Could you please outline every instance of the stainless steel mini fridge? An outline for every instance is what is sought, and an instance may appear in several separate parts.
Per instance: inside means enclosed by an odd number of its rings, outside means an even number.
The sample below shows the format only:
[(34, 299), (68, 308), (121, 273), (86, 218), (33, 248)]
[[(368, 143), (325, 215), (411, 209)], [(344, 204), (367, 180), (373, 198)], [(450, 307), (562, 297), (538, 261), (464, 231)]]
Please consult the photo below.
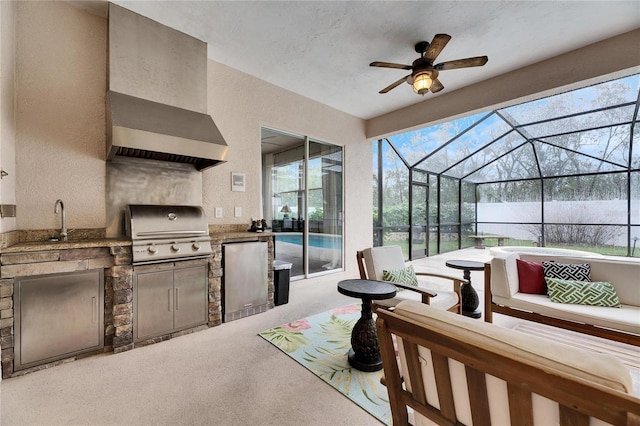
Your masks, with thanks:
[(268, 244), (264, 242), (247, 242), (243, 243), (231, 243), (223, 245), (223, 307), (224, 321), (227, 322), (266, 311), (268, 300)]

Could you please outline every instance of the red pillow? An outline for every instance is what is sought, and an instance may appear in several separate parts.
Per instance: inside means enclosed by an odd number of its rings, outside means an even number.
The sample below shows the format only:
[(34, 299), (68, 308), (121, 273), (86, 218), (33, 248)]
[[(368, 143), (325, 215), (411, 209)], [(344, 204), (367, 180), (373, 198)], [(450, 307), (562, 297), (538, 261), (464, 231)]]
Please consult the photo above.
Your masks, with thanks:
[(547, 288), (544, 276), (543, 265), (539, 262), (534, 262), (518, 259), (516, 259), (518, 272), (519, 284), (519, 292), (533, 294), (547, 294)]

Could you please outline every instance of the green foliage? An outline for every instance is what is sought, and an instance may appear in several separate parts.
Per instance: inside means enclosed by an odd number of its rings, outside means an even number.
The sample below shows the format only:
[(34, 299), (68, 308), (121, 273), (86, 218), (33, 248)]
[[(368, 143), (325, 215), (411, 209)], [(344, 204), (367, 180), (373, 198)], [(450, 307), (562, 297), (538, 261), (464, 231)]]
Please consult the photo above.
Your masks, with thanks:
[(323, 209), (321, 208), (316, 208), (314, 211), (309, 213), (309, 220), (322, 220), (323, 218)]

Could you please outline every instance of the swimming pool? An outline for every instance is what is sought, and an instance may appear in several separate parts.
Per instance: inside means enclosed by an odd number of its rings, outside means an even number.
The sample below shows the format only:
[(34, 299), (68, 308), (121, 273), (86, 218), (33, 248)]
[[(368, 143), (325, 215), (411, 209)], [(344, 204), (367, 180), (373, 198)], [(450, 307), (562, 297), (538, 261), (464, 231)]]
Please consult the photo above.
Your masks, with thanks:
[[(309, 234), (308, 238), (309, 246), (318, 248), (335, 249), (342, 249), (342, 236), (331, 234)], [(283, 242), (302, 246), (303, 242), (303, 234), (280, 234), (276, 233), (276, 242)]]

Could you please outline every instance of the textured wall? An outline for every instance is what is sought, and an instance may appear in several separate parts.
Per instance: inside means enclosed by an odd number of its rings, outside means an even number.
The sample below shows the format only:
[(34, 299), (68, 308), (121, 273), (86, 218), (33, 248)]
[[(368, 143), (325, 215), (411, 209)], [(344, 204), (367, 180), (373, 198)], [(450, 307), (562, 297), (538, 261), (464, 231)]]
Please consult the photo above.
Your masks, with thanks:
[[(262, 218), (261, 146), (260, 127), (264, 126), (302, 135), (344, 147), (345, 213), (345, 256), (347, 269), (355, 270), (355, 251), (372, 245), (372, 200), (371, 181), (372, 177), (371, 144), (365, 140), (363, 120), (343, 113), (210, 60), (208, 70), (209, 111), (229, 145), (228, 163), (203, 171), (204, 205), (210, 223), (250, 223), (251, 218)], [(246, 192), (230, 192), (231, 172), (246, 173)], [(223, 207), (224, 219), (214, 218), (215, 207)], [(233, 217), (234, 207), (242, 207), (242, 218)]]
[(35, 229), (59, 227), (59, 216), (54, 214), (54, 202), (59, 198), (65, 202), (68, 228), (105, 227), (105, 148), (104, 101), (106, 89), (106, 20), (77, 9), (64, 2), (18, 2), (17, 7), (16, 40), (16, 145), (17, 171), (16, 175), (17, 225), (18, 229)]
[[(14, 70), (15, 63), (14, 59), (15, 49), (15, 27), (14, 23), (15, 11), (15, 2), (0, 2), (0, 114), (0, 169), (9, 174), (0, 180), (0, 204), (15, 204), (15, 176), (16, 171), (15, 164), (15, 127), (14, 100), (13, 96), (15, 75)], [(1, 218), (0, 223), (0, 232), (16, 230), (16, 218)]]

